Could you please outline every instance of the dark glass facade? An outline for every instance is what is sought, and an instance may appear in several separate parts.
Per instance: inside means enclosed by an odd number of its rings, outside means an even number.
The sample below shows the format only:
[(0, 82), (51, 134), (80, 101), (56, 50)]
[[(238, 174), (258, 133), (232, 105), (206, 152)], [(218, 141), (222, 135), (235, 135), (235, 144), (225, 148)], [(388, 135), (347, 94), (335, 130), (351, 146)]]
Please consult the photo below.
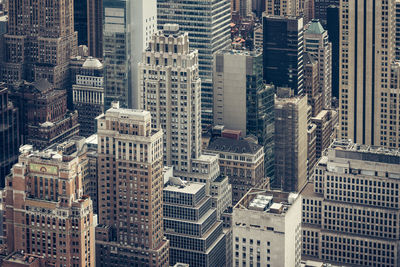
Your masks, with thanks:
[(303, 90), (304, 82), (303, 49), (304, 45), (303, 23), (303, 19), (294, 17), (270, 16), (263, 16), (263, 53), (264, 57), (263, 61), (264, 67), (264, 79), (268, 84), (271, 83), (278, 87), (289, 87), (293, 89), (296, 94), (301, 94)]
[(74, 30), (78, 32), (78, 45), (88, 45), (88, 26), (87, 22), (88, 22), (87, 16), (88, 12), (87, 0), (74, 0)]
[(264, 145), (265, 159), (264, 164), (266, 176), (273, 180), (274, 174), (274, 154), (273, 150), (274, 146), (274, 93), (275, 89), (274, 86), (263, 84), (263, 59), (261, 54), (253, 57), (253, 68), (252, 75), (247, 75), (246, 80), (246, 107), (247, 111), (246, 118), (246, 122), (247, 134), (255, 135), (258, 139), (259, 144)]
[(5, 176), (9, 174), (12, 166), (18, 160), (20, 140), (19, 136), (18, 113), (18, 109), (14, 107), (12, 103), (8, 99), (8, 89), (3, 85), (5, 84), (0, 84), (0, 188), (3, 188), (5, 184)]
[(319, 19), (324, 28), (326, 28), (327, 24), (328, 11), (327, 11), (329, 6), (332, 5), (334, 5), (339, 6), (340, 2), (340, 0), (314, 0), (315, 18), (315, 19)]
[(340, 11), (339, 6), (329, 6), (327, 10), (327, 31), (328, 29), (329, 40), (332, 44), (332, 96), (339, 99), (339, 46), (340, 37), (339, 12)]

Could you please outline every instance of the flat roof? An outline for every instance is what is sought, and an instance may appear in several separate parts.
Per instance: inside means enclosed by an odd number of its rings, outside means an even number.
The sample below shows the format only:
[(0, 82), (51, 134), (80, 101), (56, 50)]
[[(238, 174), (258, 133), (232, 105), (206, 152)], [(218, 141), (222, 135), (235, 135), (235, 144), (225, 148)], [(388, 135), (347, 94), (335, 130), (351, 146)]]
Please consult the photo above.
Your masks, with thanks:
[(205, 185), (206, 184), (190, 182), (186, 182), (184, 186), (168, 185), (163, 189), (163, 190), (171, 192), (183, 193), (188, 194), (195, 194), (202, 189)]

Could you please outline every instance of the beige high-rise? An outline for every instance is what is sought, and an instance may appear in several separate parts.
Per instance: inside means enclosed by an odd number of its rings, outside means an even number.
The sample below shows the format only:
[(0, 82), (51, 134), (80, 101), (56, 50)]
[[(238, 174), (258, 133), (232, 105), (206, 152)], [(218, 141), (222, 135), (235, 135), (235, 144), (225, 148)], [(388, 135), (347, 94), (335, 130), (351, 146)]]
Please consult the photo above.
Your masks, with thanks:
[(148, 48), (143, 54), (142, 63), (139, 64), (139, 72), (140, 108), (151, 112), (153, 125), (159, 127), (160, 125), (164, 133), (164, 165), (173, 166), (175, 171), (180, 171), (187, 172), (191, 171), (192, 161), (200, 156), (201, 148), (201, 82), (199, 76), (198, 51), (189, 49), (189, 37), (188, 33), (180, 32), (178, 24), (165, 24), (164, 31), (153, 35)]
[(366, 0), (340, 0), (340, 7), (340, 71), (340, 90), (339, 94), (340, 124), (340, 138), (352, 139), (356, 143), (388, 146), (392, 146), (391, 137), (399, 138), (397, 126), (392, 123), (398, 124), (398, 115), (390, 113), (391, 99), (398, 97), (398, 92), (390, 89), (390, 66), (394, 58), (395, 28), (394, 20), (395, 16), (395, 0), (382, 1)]
[(47, 262), (46, 266), (95, 266), (95, 223), (92, 202), (88, 195), (84, 195), (83, 186), (86, 164), (85, 156), (71, 154), (65, 145), (61, 144), (56, 148), (40, 151), (34, 151), (32, 145), (26, 145), (20, 148), (21, 153), (18, 163), (13, 166), (12, 175), (7, 177), (4, 197), (5, 207), (5, 227), (8, 252), (23, 251), (29, 254), (44, 256)]
[(307, 96), (293, 96), (293, 92), (288, 88), (278, 88), (277, 96), (275, 100), (275, 179), (271, 186), (272, 187), (288, 192), (294, 192), (299, 190), (303, 186), (307, 179), (307, 164), (308, 148), (307, 115), (308, 109), (307, 100)]
[(168, 266), (169, 242), (164, 239), (163, 228), (162, 198), (163, 176), (163, 132), (158, 129), (152, 129), (150, 112), (146, 111), (120, 108), (118, 102), (113, 102), (112, 108), (98, 118), (98, 183), (99, 225), (96, 229), (96, 266), (147, 266), (151, 267)]

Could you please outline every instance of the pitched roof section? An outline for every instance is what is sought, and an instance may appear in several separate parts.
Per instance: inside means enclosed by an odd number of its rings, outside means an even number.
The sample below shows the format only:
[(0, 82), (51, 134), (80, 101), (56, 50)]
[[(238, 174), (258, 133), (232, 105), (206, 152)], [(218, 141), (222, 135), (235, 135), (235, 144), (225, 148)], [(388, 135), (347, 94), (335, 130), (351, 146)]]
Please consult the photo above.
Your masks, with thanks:
[(38, 90), (43, 93), (48, 91), (52, 89), (53, 87), (51, 83), (46, 79), (40, 79), (40, 80), (33, 82), (32, 85)]
[(308, 28), (305, 33), (308, 34), (322, 34), (326, 31), (325, 30), (320, 23), (318, 19), (313, 19), (310, 24)]

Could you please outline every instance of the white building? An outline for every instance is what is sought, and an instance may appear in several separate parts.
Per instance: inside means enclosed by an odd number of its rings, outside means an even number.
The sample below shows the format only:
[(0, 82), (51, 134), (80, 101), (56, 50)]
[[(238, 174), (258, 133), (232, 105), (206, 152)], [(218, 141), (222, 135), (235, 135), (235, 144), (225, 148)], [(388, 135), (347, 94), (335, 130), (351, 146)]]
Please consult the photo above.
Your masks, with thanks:
[(233, 232), (233, 266), (285, 267), (300, 267), (301, 257), (301, 198), (297, 194), (274, 191), (269, 191), (258, 189), (252, 189), (236, 204), (233, 210), (232, 220)]
[(191, 160), (199, 157), (201, 150), (201, 121), (200, 94), (201, 82), (199, 77), (198, 56), (198, 52), (194, 50), (189, 49), (189, 38), (188, 33), (179, 32), (179, 25), (168, 24), (164, 26), (164, 31), (158, 33), (153, 36), (148, 49), (143, 54), (142, 61), (139, 65), (139, 81), (138, 85), (140, 88), (140, 108), (150, 111), (152, 115), (152, 122), (153, 126), (160, 126), (164, 131), (164, 164), (168, 166), (174, 166), (175, 171), (180, 171), (187, 172), (191, 170)]
[(400, 178), (400, 150), (354, 144), (347, 139), (334, 142), (321, 159), (316, 167), (312, 182), (308, 183), (301, 192), (303, 205), (302, 214), (303, 249), (302, 253), (305, 258), (318, 260), (334, 264), (348, 266), (378, 266), (392, 267), (399, 266), (400, 244), (399, 222), (400, 216), (399, 196)]

